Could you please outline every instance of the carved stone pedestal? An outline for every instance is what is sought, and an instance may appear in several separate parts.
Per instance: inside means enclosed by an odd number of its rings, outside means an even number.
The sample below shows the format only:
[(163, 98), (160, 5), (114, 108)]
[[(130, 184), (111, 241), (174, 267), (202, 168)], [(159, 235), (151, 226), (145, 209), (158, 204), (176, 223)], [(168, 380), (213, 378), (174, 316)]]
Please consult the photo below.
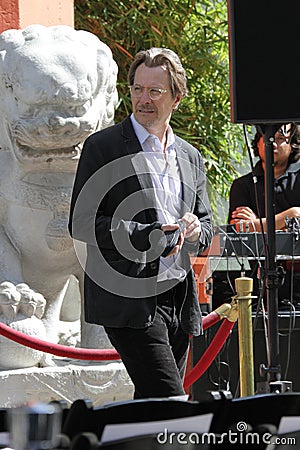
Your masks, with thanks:
[(123, 365), (120, 361), (108, 362), (93, 362), (59, 359), (55, 359), (56, 367), (50, 367), (42, 368), (34, 367), (22, 369), (8, 370), (4, 370), (0, 371), (0, 407), (7, 408), (23, 404), (29, 401), (36, 401), (46, 403), (55, 400), (65, 400), (69, 407), (76, 399), (89, 399), (93, 402), (93, 406), (99, 406), (110, 402), (127, 400), (133, 398), (133, 385)]

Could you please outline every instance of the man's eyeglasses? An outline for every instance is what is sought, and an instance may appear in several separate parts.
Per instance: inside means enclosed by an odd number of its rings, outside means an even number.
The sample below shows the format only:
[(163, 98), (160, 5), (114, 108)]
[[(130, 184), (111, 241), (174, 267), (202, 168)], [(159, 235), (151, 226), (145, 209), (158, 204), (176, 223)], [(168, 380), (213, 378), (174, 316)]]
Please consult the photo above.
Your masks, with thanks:
[(287, 136), (281, 134), (274, 137), (274, 144), (275, 142), (277, 146), (280, 146), (284, 144), (289, 144), (290, 142), (291, 136)]
[(159, 100), (162, 96), (164, 94), (168, 92), (169, 91), (165, 89), (155, 88), (147, 88), (137, 84), (130, 86), (130, 89), (132, 97), (137, 98), (141, 98), (144, 92), (145, 91), (146, 91), (150, 99), (156, 101), (154, 100)]

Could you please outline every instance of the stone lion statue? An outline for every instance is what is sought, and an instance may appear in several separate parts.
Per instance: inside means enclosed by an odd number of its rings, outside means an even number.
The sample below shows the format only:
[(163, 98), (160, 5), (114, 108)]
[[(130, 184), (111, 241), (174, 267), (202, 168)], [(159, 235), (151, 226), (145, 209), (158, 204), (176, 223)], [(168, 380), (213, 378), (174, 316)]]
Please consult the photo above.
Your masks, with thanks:
[(0, 35), (0, 265), (0, 281), (6, 284), (0, 296), (5, 296), (4, 303), (10, 298), (9, 287), (26, 284), (26, 292), (40, 293), (47, 301), (42, 319), (48, 340), (57, 342), (57, 327), (61, 313), (62, 304), (71, 276), (75, 276), (81, 286), (83, 270), (78, 262), (67, 227), (70, 199), (74, 177), (82, 143), (91, 133), (112, 124), (117, 100), (116, 80), (117, 76), (117, 66), (108, 47), (93, 34), (66, 26), (45, 27), (38, 25), (33, 25), (21, 30), (7, 30)]

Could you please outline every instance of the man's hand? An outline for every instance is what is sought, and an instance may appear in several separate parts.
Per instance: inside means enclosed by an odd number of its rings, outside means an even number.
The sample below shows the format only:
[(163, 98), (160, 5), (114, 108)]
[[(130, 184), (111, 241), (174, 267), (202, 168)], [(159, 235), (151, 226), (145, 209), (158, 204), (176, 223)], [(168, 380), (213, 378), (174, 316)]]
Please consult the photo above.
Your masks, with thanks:
[(295, 206), (288, 209), (284, 212), (285, 214), (288, 218), (292, 218), (295, 217), (300, 218), (300, 207)]
[(255, 214), (251, 209), (251, 208), (244, 206), (240, 206), (235, 209), (232, 213), (232, 219), (230, 220), (230, 224), (234, 224), (237, 231), (240, 232), (255, 231), (259, 231), (260, 229), (260, 223)]
[(184, 214), (182, 218), (180, 220), (184, 221), (186, 225), (184, 238), (189, 242), (193, 242), (197, 241), (200, 235), (201, 231), (201, 224), (197, 216), (192, 213), (189, 212)]
[[(248, 231), (261, 231), (260, 223), (259, 220), (254, 213), (249, 207), (240, 206), (235, 209), (232, 214), (232, 218), (230, 221), (231, 224), (235, 224), (238, 232), (244, 231), (244, 226), (246, 222)], [(286, 225), (285, 222), (286, 218), (299, 217), (300, 219), (300, 207), (295, 207), (290, 208), (275, 215), (275, 226), (276, 230), (284, 230)], [(262, 220), (263, 228), (265, 229), (266, 224), (266, 220), (265, 216)]]
[[(179, 220), (184, 222), (185, 226), (184, 230), (180, 233), (179, 238), (177, 243), (171, 252), (166, 256), (171, 256), (177, 254), (181, 249), (183, 245), (185, 239), (190, 242), (194, 242), (198, 240), (201, 230), (201, 225), (199, 220), (197, 216), (191, 213), (185, 213), (183, 217)], [(163, 232), (168, 231), (174, 231), (179, 228), (179, 224), (164, 224), (161, 228)]]
[(286, 230), (286, 219), (289, 218), (300, 218), (300, 207), (295, 206), (275, 215), (275, 223), (276, 229)]
[[(181, 249), (183, 245), (185, 232), (185, 229), (180, 233), (177, 243), (172, 250), (167, 256), (168, 257), (177, 254)], [(168, 231), (176, 231), (179, 227), (180, 226), (176, 223), (174, 224), (163, 224), (161, 228), (161, 230), (165, 232)]]
[(237, 207), (232, 213), (232, 219), (230, 223), (236, 223), (240, 221), (241, 220), (247, 220), (249, 221), (254, 220), (257, 218), (255, 214), (251, 209), (251, 208), (244, 206), (239, 206), (241, 207)]

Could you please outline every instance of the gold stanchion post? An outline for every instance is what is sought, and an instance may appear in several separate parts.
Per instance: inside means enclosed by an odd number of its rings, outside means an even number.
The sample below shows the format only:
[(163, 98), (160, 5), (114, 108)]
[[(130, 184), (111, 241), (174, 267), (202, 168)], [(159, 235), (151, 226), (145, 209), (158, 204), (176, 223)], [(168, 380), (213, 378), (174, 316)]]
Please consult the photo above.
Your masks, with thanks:
[(242, 397), (254, 395), (254, 373), (253, 350), (252, 316), (252, 301), (253, 279), (246, 277), (240, 277), (235, 280), (235, 286), (237, 294), (235, 298), (236, 298), (238, 305), (238, 331), (239, 353), (240, 384), (240, 396)]

